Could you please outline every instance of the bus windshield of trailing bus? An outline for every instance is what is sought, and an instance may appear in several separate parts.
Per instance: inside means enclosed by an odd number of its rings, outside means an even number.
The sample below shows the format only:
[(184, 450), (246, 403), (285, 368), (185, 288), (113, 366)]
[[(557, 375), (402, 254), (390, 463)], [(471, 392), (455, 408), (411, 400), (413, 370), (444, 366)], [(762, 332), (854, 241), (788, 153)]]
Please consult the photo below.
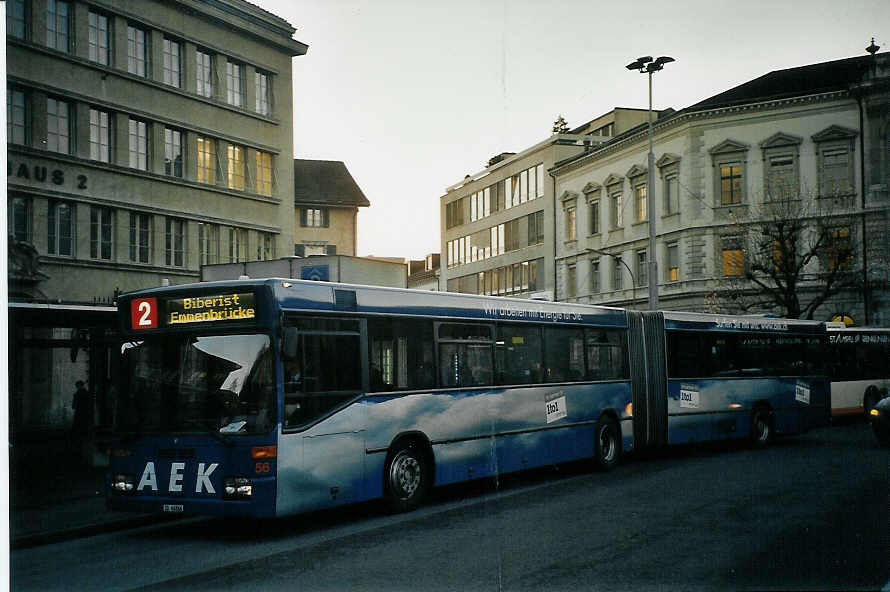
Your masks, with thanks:
[(208, 433), (216, 435), (236, 435), (268, 433), (276, 423), (275, 375), (269, 336), (260, 334), (228, 334), (224, 335), (179, 335), (152, 337), (140, 341), (124, 343), (121, 349), (124, 381), (117, 411), (117, 425), (120, 432), (151, 433)]

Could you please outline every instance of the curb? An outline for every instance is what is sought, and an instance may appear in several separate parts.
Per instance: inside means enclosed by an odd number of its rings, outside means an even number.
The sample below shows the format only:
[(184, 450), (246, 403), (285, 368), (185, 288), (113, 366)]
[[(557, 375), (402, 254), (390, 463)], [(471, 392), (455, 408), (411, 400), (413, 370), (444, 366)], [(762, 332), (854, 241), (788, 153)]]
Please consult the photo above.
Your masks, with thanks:
[(131, 529), (181, 519), (181, 516), (167, 516), (159, 514), (142, 514), (131, 517), (66, 529), (57, 531), (12, 537), (10, 541), (10, 549), (25, 549), (50, 544), (121, 530)]

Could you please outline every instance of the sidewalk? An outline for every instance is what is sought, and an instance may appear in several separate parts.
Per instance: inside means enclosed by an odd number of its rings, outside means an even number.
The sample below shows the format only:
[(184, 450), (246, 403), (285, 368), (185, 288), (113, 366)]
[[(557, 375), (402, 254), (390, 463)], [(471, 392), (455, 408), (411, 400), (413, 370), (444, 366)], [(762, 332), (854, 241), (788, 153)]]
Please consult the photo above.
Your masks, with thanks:
[(67, 442), (49, 438), (41, 441), (19, 442), (9, 450), (10, 462), (10, 546), (14, 549), (44, 544), (121, 529), (132, 528), (165, 520), (163, 516), (108, 511), (105, 506), (104, 487), (106, 467), (89, 465), (102, 464), (102, 457), (97, 453), (92, 463), (85, 462), (72, 452)]

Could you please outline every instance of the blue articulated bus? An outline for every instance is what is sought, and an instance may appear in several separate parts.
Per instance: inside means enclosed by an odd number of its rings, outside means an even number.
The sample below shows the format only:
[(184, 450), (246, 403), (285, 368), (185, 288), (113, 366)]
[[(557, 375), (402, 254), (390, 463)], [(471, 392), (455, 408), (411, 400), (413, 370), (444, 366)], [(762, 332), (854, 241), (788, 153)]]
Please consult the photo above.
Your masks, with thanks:
[(775, 434), (799, 432), (827, 422), (830, 403), (820, 355), (826, 332), (822, 323), (675, 313), (641, 312), (594, 306), (281, 279), (192, 284), (131, 293), (120, 297), (121, 373), (107, 487), (108, 507), (117, 510), (265, 517), (282, 516), (369, 499), (386, 498), (394, 510), (413, 510), (431, 487), (586, 458), (602, 470), (613, 468), (622, 452), (659, 445), (739, 437), (766, 444)]

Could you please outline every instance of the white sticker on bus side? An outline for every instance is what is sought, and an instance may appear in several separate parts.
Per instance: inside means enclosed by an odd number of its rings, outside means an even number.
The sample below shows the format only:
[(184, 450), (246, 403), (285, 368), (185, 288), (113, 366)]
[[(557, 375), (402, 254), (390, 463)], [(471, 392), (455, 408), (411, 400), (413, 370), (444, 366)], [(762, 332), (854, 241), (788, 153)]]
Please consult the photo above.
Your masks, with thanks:
[(810, 389), (806, 384), (798, 383), (795, 390), (795, 398), (796, 400), (808, 405), (810, 404)]
[(690, 389), (685, 387), (681, 387), (680, 394), (680, 408), (700, 408), (700, 395), (699, 391)]
[(546, 422), (548, 424), (554, 421), (567, 417), (567, 409), (566, 398), (563, 391), (558, 391), (558, 392), (547, 395), (545, 400)]

